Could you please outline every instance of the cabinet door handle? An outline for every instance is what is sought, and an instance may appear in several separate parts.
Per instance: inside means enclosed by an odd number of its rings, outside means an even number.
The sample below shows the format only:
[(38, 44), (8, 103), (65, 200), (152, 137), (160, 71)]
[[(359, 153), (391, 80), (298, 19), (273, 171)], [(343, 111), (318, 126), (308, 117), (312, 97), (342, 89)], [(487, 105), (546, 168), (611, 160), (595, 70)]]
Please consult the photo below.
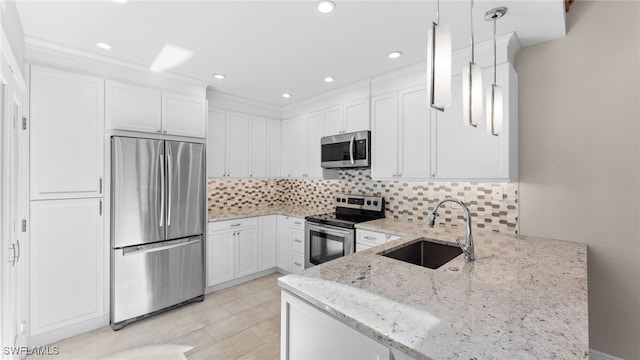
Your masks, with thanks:
[(376, 240), (376, 238), (371, 236), (364, 236), (364, 239), (371, 240)]
[(234, 223), (236, 224), (232, 224), (229, 226), (233, 227), (237, 227), (241, 225), (241, 223)]
[(298, 239), (294, 239), (294, 242), (301, 243), (302, 243), (302, 241)]
[(302, 223), (298, 221), (294, 222), (295, 225), (302, 225)]
[(18, 238), (16, 241), (17, 254), (16, 257), (16, 261), (17, 263), (20, 259), (21, 253), (21, 248)]
[(301, 267), (302, 265), (300, 263), (294, 262), (294, 265)]
[(99, 193), (102, 194), (103, 190), (103, 178), (101, 177), (99, 177)]

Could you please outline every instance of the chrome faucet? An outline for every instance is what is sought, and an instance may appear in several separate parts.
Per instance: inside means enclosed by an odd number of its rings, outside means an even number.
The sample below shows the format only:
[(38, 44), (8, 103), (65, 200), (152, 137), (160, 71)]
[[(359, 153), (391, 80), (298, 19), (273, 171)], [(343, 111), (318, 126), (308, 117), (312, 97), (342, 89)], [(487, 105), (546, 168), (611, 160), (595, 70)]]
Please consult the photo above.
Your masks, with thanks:
[(464, 253), (467, 261), (475, 261), (474, 249), (474, 245), (471, 226), (471, 217), (470, 212), (467, 206), (461, 201), (457, 199), (453, 198), (446, 198), (439, 201), (435, 206), (433, 210), (429, 216), (427, 220), (427, 225), (432, 228), (434, 227), (438, 209), (443, 203), (448, 202), (453, 202), (458, 204), (464, 209), (466, 216), (466, 227), (467, 233), (466, 240), (466, 244), (462, 244), (458, 238), (456, 241)]

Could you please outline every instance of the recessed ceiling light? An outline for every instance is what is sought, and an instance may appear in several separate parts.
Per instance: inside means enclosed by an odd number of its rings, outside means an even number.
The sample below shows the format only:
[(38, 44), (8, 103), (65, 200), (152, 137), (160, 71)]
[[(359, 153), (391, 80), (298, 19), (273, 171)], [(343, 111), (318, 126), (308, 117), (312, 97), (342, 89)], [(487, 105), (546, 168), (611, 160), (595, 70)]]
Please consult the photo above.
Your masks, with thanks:
[(213, 77), (220, 80), (225, 79), (226, 76), (222, 74), (214, 74)]
[(324, 0), (317, 2), (316, 7), (317, 5), (317, 10), (322, 13), (328, 13), (332, 12), (335, 8), (336, 6), (334, 2), (329, 0)]
[(127, 2), (127, 0), (112, 0), (117, 3), (121, 3), (122, 4)]
[(283, 93), (282, 96), (284, 98), (290, 98), (291, 96), (291, 94), (287, 93)]
[(110, 44), (102, 42), (99, 42), (95, 44), (101, 49), (110, 50), (112, 48)]
[(400, 51), (393, 51), (388, 54), (388, 56), (389, 58), (394, 59), (399, 58), (399, 57), (404, 54)]
[(332, 77), (325, 77), (324, 80), (325, 82), (330, 83), (334, 81), (334, 78)]

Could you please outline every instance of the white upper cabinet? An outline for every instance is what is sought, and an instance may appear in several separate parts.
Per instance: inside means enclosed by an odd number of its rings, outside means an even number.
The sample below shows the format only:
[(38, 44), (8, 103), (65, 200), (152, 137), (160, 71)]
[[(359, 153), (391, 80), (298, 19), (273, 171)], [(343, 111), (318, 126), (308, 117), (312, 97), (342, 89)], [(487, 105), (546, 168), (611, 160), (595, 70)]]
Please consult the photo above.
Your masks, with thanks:
[(105, 87), (106, 91), (106, 104), (105, 108), (106, 122), (106, 128), (110, 129), (134, 131), (201, 138), (206, 137), (206, 118), (207, 104), (205, 99), (169, 92), (112, 81), (106, 81)]
[(348, 103), (344, 105), (344, 132), (353, 132), (366, 130), (370, 130), (370, 98), (365, 98), (354, 102)]
[(288, 140), (293, 143), (292, 156), (292, 177), (305, 177), (308, 170), (308, 149), (309, 145), (308, 140), (308, 122), (306, 117), (301, 117), (293, 120), (293, 138)]
[(429, 160), (431, 134), (429, 114), (427, 98), (425, 87), (417, 87), (404, 90), (399, 92), (400, 114), (400, 147), (398, 177), (413, 179), (422, 179), (430, 177), (430, 158)]
[[(330, 136), (335, 135), (341, 133), (343, 133), (345, 129), (343, 117), (343, 106), (337, 106), (339, 107), (332, 108), (325, 111), (321, 114), (324, 118), (324, 136)], [(322, 119), (319, 120), (322, 121)]]
[(205, 99), (196, 98), (173, 93), (162, 92), (162, 133), (183, 136), (203, 138), (206, 136), (206, 112), (207, 104)]
[(281, 147), (281, 176), (288, 178), (293, 176), (293, 148), (294, 126), (293, 119), (289, 120), (283, 120), (281, 126), (282, 126)]
[(266, 177), (268, 174), (268, 144), (267, 119), (261, 117), (251, 116), (249, 121), (250, 127), (250, 138), (249, 142), (250, 150), (250, 166), (249, 177)]
[(153, 89), (142, 87), (111, 81), (106, 81), (105, 86), (105, 127), (108, 129), (116, 129), (145, 132), (162, 132), (162, 119), (161, 112), (162, 94), (160, 90)]
[(227, 112), (227, 127), (228, 133), (227, 140), (227, 177), (248, 177), (249, 173), (249, 115), (232, 112)]
[(316, 178), (322, 178), (321, 155), (321, 139), (323, 135), (324, 124), (322, 117), (312, 115), (307, 118), (308, 124), (308, 150), (307, 171), (303, 177)]
[(395, 178), (399, 173), (398, 161), (399, 159), (399, 141), (398, 94), (395, 92), (378, 96), (372, 98), (372, 164), (371, 173), (373, 179)]
[(97, 78), (32, 66), (31, 71), (31, 135), (30, 166), (31, 178), (30, 191), (32, 200), (43, 199), (95, 197), (102, 196), (103, 169), (104, 97), (104, 81)]
[(282, 122), (279, 120), (267, 119), (268, 135), (268, 177), (281, 177), (281, 126)]
[(207, 177), (222, 177), (226, 176), (226, 144), (227, 140), (226, 129), (226, 115), (224, 111), (215, 109), (211, 109), (209, 112), (207, 134)]
[[(432, 171), (435, 178), (444, 179), (491, 180), (513, 180), (517, 178), (517, 119), (517, 97), (517, 80), (516, 75), (512, 67), (506, 63), (498, 66), (497, 77), (497, 83), (503, 87), (504, 105), (504, 127), (502, 133), (498, 136), (488, 135), (486, 129), (486, 120), (476, 128), (463, 124), (462, 115), (462, 81), (461, 76), (454, 76), (452, 80), (452, 104), (443, 112), (433, 112), (433, 120), (435, 124), (437, 140), (434, 145)], [(487, 82), (494, 77), (492, 68), (483, 69), (483, 78)]]

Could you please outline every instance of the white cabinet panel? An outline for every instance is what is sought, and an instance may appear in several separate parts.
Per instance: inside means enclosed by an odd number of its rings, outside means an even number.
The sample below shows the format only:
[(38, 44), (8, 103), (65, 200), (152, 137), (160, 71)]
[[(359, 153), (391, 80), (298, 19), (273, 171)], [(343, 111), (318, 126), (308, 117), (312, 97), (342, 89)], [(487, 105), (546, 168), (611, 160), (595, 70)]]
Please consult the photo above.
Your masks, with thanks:
[(371, 170), (372, 178), (376, 179), (385, 178), (394, 178), (398, 171), (398, 97), (396, 92), (388, 94), (382, 95), (372, 98), (372, 166)]
[[(313, 115), (308, 117), (308, 141), (307, 146), (308, 150), (307, 172), (305, 173), (305, 177), (316, 178), (322, 178), (321, 155), (321, 139), (323, 135), (324, 123), (321, 115)], [(341, 115), (341, 108), (340, 113)]]
[(101, 185), (103, 174), (104, 89), (104, 82), (100, 79), (32, 66), (31, 71), (31, 124), (30, 145), (31, 199), (42, 199), (92, 197), (101, 196)]
[(277, 218), (278, 223), (277, 228), (277, 266), (278, 268), (288, 272), (290, 271), (290, 229), (288, 217), (282, 215), (278, 215)]
[(209, 111), (207, 135), (207, 177), (223, 177), (226, 173), (226, 116), (224, 111), (213, 109)]
[(343, 111), (342, 106), (330, 109), (323, 112), (324, 114), (324, 136), (329, 136), (338, 134), (344, 132)]
[(281, 154), (281, 177), (289, 178), (293, 176), (293, 141), (294, 133), (293, 120), (286, 120), (282, 122)]
[(183, 136), (204, 138), (206, 134), (205, 122), (206, 118), (206, 100), (172, 93), (163, 92), (162, 101), (163, 133)]
[(430, 177), (430, 145), (431, 141), (430, 126), (430, 122), (426, 91), (424, 87), (418, 87), (401, 91), (399, 94), (401, 115), (400, 113), (401, 139), (400, 148), (401, 148), (399, 176), (404, 178), (425, 179)]
[(267, 118), (251, 116), (249, 121), (250, 127), (250, 138), (249, 142), (250, 152), (250, 170), (249, 177), (267, 177), (268, 161), (268, 143)]
[(227, 143), (227, 174), (231, 177), (248, 177), (249, 173), (249, 115), (231, 112), (227, 112), (227, 126), (228, 130)]
[(260, 256), (259, 263), (259, 270), (264, 270), (276, 267), (277, 265), (277, 242), (278, 238), (277, 233), (277, 215), (261, 216), (260, 219), (260, 248), (259, 252)]
[(305, 259), (304, 258), (304, 254), (295, 251), (291, 251), (290, 254), (291, 259), (290, 262), (291, 266), (290, 271), (294, 273), (300, 272), (304, 270)]
[(239, 230), (235, 234), (235, 277), (237, 278), (252, 274), (258, 271), (259, 267), (259, 232), (257, 227)]
[(30, 335), (35, 335), (98, 317), (103, 315), (104, 254), (103, 219), (100, 213), (101, 200), (93, 198), (37, 201), (31, 201), (30, 294)]
[(350, 103), (344, 105), (344, 132), (353, 132), (357, 131), (370, 130), (370, 102), (368, 98)]
[(281, 349), (285, 355), (281, 359), (390, 359), (390, 349), (355, 330), (317, 308), (286, 292), (282, 292), (281, 297), (282, 306), (281, 311), (281, 321), (283, 325), (281, 339)]
[(235, 231), (226, 230), (214, 233), (210, 233), (207, 237), (206, 252), (207, 286), (210, 286), (234, 279), (234, 273), (235, 269), (234, 262), (234, 243)]
[(293, 162), (292, 167), (292, 177), (303, 177), (308, 172), (308, 122), (306, 117), (293, 119), (293, 136), (292, 143), (293, 141), (292, 158)]
[(268, 135), (268, 177), (281, 177), (281, 121), (279, 120), (267, 119)]
[(159, 90), (136, 86), (112, 81), (106, 81), (105, 86), (105, 127), (108, 129), (116, 129), (147, 132), (153, 132), (160, 133), (162, 128), (162, 119), (161, 115), (162, 105), (162, 100), (161, 91)]

